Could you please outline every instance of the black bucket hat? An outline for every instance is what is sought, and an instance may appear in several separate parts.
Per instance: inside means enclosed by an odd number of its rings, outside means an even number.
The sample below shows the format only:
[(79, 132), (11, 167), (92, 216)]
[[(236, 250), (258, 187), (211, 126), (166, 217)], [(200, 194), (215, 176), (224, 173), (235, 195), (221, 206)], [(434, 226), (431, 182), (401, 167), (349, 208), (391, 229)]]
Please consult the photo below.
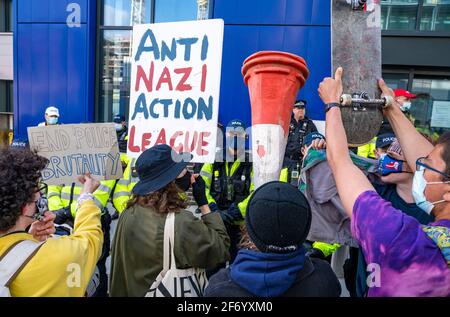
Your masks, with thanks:
[(144, 151), (139, 157), (136, 162), (135, 168), (140, 180), (134, 187), (132, 191), (134, 194), (143, 196), (159, 190), (175, 180), (192, 159), (193, 156), (189, 153), (185, 153), (177, 154), (170, 146), (163, 144), (165, 145), (158, 145)]

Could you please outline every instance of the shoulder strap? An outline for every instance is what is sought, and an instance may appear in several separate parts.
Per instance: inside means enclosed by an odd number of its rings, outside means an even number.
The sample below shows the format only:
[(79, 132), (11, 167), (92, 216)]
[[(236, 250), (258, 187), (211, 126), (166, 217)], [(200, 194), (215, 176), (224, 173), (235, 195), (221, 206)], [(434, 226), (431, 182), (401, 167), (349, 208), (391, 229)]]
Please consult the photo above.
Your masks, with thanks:
[(68, 207), (69, 205), (69, 209), (70, 208), (72, 204), (73, 200), (74, 193), (75, 183), (72, 183), (71, 185), (70, 200)]
[(44, 242), (39, 243), (31, 240), (25, 240), (19, 242), (11, 247), (2, 257), (0, 261), (0, 286), (9, 287), (14, 279), (22, 270), (26, 265), (33, 257), (37, 252)]
[(174, 238), (175, 216), (175, 212), (169, 212), (166, 218), (164, 232), (164, 239), (163, 252), (164, 250), (163, 259), (163, 270), (164, 274), (170, 269), (175, 269), (176, 267), (175, 259), (174, 254)]

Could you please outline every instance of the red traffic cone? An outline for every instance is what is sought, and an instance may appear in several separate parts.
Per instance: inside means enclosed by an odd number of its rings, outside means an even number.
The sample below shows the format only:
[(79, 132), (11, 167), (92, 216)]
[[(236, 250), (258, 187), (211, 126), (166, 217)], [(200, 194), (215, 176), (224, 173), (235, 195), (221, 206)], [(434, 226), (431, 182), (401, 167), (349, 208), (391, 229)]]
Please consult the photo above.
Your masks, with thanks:
[(245, 60), (242, 70), (245, 82), (249, 90), (252, 112), (252, 138), (254, 183), (256, 188), (267, 182), (278, 180), (283, 160), (289, 129), (290, 120), (293, 107), (299, 89), (303, 87), (309, 75), (309, 71), (303, 58), (296, 55), (284, 52), (268, 51), (263, 51), (254, 54)]

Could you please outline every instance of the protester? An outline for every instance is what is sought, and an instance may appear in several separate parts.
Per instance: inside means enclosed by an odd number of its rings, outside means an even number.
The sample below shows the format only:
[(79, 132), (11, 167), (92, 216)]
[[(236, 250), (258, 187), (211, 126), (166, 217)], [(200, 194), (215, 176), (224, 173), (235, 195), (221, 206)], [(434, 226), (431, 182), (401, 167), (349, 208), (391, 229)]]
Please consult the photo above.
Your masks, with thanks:
[[(434, 217), (421, 209), (415, 204), (412, 193), (413, 177), (413, 173), (407, 164), (403, 152), (397, 139), (394, 136), (394, 140), (383, 155), (379, 159), (379, 173), (382, 184), (374, 182), (372, 184), (380, 196), (391, 203), (393, 207), (414, 218), (423, 225), (427, 225), (434, 220)], [(362, 252), (360, 252), (359, 257), (357, 273), (357, 279), (356, 289), (358, 298), (367, 293), (367, 285), (366, 281), (367, 277), (367, 269)]]
[[(426, 226), (397, 209), (380, 197), (364, 174), (354, 166), (348, 155), (347, 142), (339, 105), (339, 101), (343, 91), (342, 84), (343, 68), (337, 68), (335, 79), (327, 78), (319, 85), (319, 95), (326, 106), (327, 159), (332, 170), (345, 211), (352, 220), (352, 233), (360, 244), (367, 263), (376, 264), (379, 268), (375, 273), (378, 277), (369, 287), (368, 296), (450, 296), (449, 244), (450, 210), (450, 134), (444, 134), (435, 147), (419, 134), (397, 105), (385, 109), (384, 113), (389, 120), (398, 139), (409, 167), (414, 171), (412, 194), (418, 207), (435, 217), (436, 221)], [(387, 87), (384, 81), (380, 79), (379, 84), (384, 96), (394, 97), (393, 91)]]
[[(7, 267), (2, 267), (4, 260), (8, 258), (9, 252), (27, 252), (21, 245), (20, 241), (27, 241), (28, 246), (32, 245), (36, 250), (15, 273), (12, 281), (7, 285), (12, 296), (27, 297), (66, 297), (84, 296), (89, 280), (93, 274), (96, 263), (100, 255), (103, 238), (100, 222), (100, 210), (93, 202), (92, 192), (100, 185), (88, 175), (79, 179), (83, 184), (83, 190), (78, 200), (79, 206), (75, 220), (74, 234), (56, 239), (50, 236), (55, 232), (53, 221), (55, 217), (51, 212), (45, 212), (46, 203), (39, 192), (42, 188), (40, 181), (42, 170), (46, 167), (48, 160), (27, 150), (0, 150), (0, 268), (0, 277), (2, 281)], [(39, 215), (43, 216), (42, 221), (35, 221)], [(45, 242), (38, 246), (38, 241)]]
[(305, 255), (306, 251), (303, 245), (309, 230), (311, 221), (311, 212), (308, 202), (302, 193), (290, 185), (282, 182), (270, 182), (257, 189), (249, 200), (245, 220), (245, 230), (241, 244), (242, 248), (239, 252), (234, 263), (229, 268), (223, 269), (211, 278), (204, 295), (208, 297), (279, 297), (338, 297), (342, 291), (338, 280), (327, 262), (317, 259), (311, 259)]
[[(119, 219), (115, 236), (113, 241), (110, 285), (110, 296), (142, 297), (146, 294), (163, 267), (163, 242), (165, 222), (168, 213), (175, 212), (175, 242), (173, 247), (177, 269), (192, 268), (204, 269), (213, 268), (229, 260), (229, 239), (219, 213), (211, 213), (205, 193), (205, 184), (201, 177), (194, 178), (186, 169), (188, 162), (185, 155), (178, 155), (168, 145), (158, 145), (143, 152), (136, 162), (136, 168), (140, 181), (133, 187), (133, 195), (126, 209)], [(196, 218), (190, 211), (185, 210), (187, 203), (185, 192), (192, 186), (193, 196), (198, 205), (202, 215), (201, 219)]]
[(53, 106), (51, 106), (47, 108), (45, 112), (45, 122), (40, 123), (38, 126), (50, 126), (59, 124), (59, 118), (60, 116), (59, 109)]
[(306, 135), (313, 132), (317, 132), (317, 128), (311, 120), (305, 115), (306, 101), (304, 100), (297, 100), (294, 105), (289, 130), (289, 134), (284, 159), (283, 166), (288, 168), (289, 173), (295, 172), (299, 173), (301, 168), (303, 155), (302, 156), (301, 150), (304, 143), (304, 139)]

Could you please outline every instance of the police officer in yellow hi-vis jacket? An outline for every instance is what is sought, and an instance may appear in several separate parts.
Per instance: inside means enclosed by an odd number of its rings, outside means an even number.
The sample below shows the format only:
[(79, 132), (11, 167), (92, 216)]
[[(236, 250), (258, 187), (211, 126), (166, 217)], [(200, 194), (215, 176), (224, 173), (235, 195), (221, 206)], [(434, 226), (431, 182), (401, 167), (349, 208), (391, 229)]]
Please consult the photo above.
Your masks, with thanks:
[(214, 164), (204, 164), (200, 172), (206, 184), (206, 195), (211, 210), (220, 213), (225, 224), (231, 240), (230, 254), (233, 261), (237, 251), (237, 247), (240, 237), (240, 229), (238, 224), (243, 221), (248, 201), (253, 190), (254, 186), (252, 182), (253, 170), (249, 155), (245, 151), (245, 141), (246, 137), (245, 126), (241, 120), (236, 119), (230, 121), (225, 131), (226, 141), (226, 147), (223, 151)]
[[(117, 182), (116, 180), (101, 181), (99, 188), (93, 194), (93, 199), (94, 203), (101, 211), (101, 222), (104, 239), (101, 256), (97, 264), (99, 272), (99, 284), (94, 296), (103, 297), (107, 297), (107, 285), (106, 260), (110, 253), (110, 231), (111, 217), (106, 207), (108, 202), (111, 197)], [(56, 216), (55, 223), (59, 225), (68, 224), (69, 227), (74, 228), (73, 220), (75, 219), (78, 206), (77, 202), (83, 187), (79, 184), (74, 183), (70, 184), (57, 186), (53, 185), (48, 186), (48, 192), (47, 194), (50, 211), (54, 212)], [(70, 234), (70, 232), (61, 232), (65, 227), (58, 227), (60, 236)]]

